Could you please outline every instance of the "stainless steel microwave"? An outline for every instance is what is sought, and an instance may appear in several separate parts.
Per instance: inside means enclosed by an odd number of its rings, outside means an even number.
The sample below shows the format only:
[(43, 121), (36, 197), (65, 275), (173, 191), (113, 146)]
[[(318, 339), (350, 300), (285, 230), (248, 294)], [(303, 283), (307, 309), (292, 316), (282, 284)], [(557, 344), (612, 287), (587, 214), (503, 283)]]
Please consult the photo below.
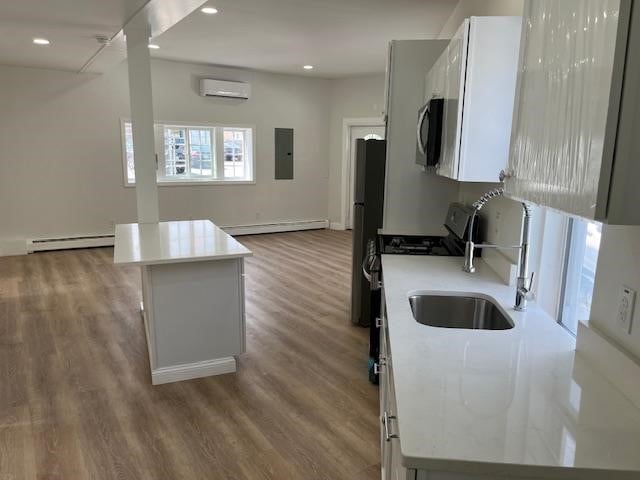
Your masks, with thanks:
[(440, 159), (444, 104), (444, 98), (433, 97), (419, 110), (417, 126), (417, 142), (416, 163), (424, 167), (433, 167), (437, 165)]

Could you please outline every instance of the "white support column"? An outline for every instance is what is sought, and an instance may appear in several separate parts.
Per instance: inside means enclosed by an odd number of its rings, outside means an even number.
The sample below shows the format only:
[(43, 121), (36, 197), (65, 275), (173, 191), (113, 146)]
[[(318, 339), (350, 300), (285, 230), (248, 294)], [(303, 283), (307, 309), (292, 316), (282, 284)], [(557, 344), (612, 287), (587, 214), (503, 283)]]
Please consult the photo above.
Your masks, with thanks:
[(157, 190), (155, 149), (150, 56), (148, 46), (150, 35), (150, 27), (145, 21), (134, 21), (125, 27), (124, 31), (126, 36), (131, 115), (134, 144), (137, 214), (139, 223), (155, 223), (159, 221), (158, 188)]

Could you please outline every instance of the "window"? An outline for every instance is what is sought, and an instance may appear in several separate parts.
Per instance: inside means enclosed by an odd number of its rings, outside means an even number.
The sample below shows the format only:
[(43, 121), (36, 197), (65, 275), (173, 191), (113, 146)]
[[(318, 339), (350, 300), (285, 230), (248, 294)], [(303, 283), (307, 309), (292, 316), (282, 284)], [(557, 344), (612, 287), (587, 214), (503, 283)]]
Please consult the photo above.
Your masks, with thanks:
[(586, 221), (572, 218), (569, 222), (569, 229), (560, 316), (559, 320), (562, 325), (575, 335), (577, 331), (577, 327), (580, 320), (588, 320), (590, 312), (602, 227), (600, 223)]
[[(238, 182), (252, 182), (254, 177), (253, 127), (221, 126), (193, 126), (170, 124), (159, 124), (155, 126), (157, 159), (157, 179), (159, 184), (184, 184)], [(132, 126), (130, 121), (122, 121), (123, 157), (126, 185), (135, 185), (135, 177)]]
[(377, 134), (371, 133), (364, 136), (364, 140), (368, 140), (372, 139), (377, 140), (383, 140), (382, 136), (381, 136)]
[(124, 158), (125, 164), (126, 179), (127, 183), (133, 183), (135, 178), (134, 165), (133, 138), (132, 131), (132, 127), (131, 123), (123, 123)]
[(189, 131), (190, 156), (191, 174), (210, 178), (213, 174), (213, 165), (212, 136), (210, 130), (202, 129), (193, 129)]
[(246, 155), (247, 145), (245, 129), (227, 128), (223, 128), (224, 150), (224, 174), (225, 178), (244, 178), (245, 174), (244, 160)]

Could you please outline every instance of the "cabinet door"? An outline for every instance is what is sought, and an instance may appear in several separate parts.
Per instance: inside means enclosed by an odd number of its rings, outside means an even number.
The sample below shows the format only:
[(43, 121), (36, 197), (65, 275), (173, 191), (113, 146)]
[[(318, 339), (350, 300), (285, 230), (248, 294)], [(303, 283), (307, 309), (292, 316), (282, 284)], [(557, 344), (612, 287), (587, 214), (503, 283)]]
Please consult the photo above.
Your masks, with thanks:
[(462, 121), (462, 105), (464, 84), (463, 80), (465, 75), (469, 25), (469, 21), (467, 18), (454, 36), (438, 61), (444, 63), (439, 67), (444, 69), (444, 105), (442, 143), (440, 161), (436, 172), (440, 175), (454, 179), (458, 178), (458, 166), (460, 151), (460, 137)]
[(406, 480), (408, 477), (407, 469), (402, 465), (402, 460), (398, 427), (396, 402), (393, 378), (393, 369), (391, 357), (387, 355), (387, 363), (385, 367), (387, 372), (387, 390), (386, 394), (387, 400), (387, 405), (386, 409), (387, 415), (387, 424), (386, 428), (391, 437), (383, 439), (387, 445), (387, 450), (388, 460), (387, 466), (388, 474), (387, 478), (391, 480)]
[(508, 163), (515, 96), (522, 22), (521, 17), (505, 16), (503, 17), (472, 17), (470, 22), (466, 71), (464, 82), (464, 104), (461, 135), (458, 173), (457, 180), (464, 182), (498, 182), (500, 172), (506, 168)]
[[(384, 411), (387, 406), (387, 392), (388, 390), (387, 385), (388, 379), (386, 369), (387, 348), (386, 347), (386, 332), (383, 324), (380, 329), (380, 345), (378, 365), (379, 377), (379, 401), (381, 418)], [(382, 322), (384, 322), (384, 316), (382, 317)]]
[(241, 314), (240, 335), (241, 333), (241, 352), (244, 353), (246, 352), (246, 312), (245, 305), (246, 307), (245, 294), (245, 280), (244, 259), (242, 258), (237, 259), (238, 264), (240, 273), (239, 278), (239, 293), (240, 291), (239, 299)]
[(595, 218), (601, 172), (607, 177), (611, 176), (602, 171), (603, 157), (610, 166), (611, 147), (607, 129), (610, 102), (615, 103), (611, 97), (617, 35), (620, 0), (537, 0), (525, 2), (523, 38), (518, 76), (518, 95), (515, 107), (509, 166), (510, 177), (506, 183), (506, 194), (517, 199), (530, 201), (588, 218)]
[(385, 76), (384, 99), (384, 103), (383, 118), (386, 125), (390, 106), (389, 104), (390, 100), (391, 78), (392, 67), (393, 49), (393, 42), (389, 42), (387, 50), (387, 54), (385, 70)]
[(403, 466), (398, 433), (397, 411), (393, 378), (393, 369), (392, 358), (389, 341), (389, 334), (386, 316), (384, 290), (383, 288), (382, 295), (380, 341), (380, 373), (379, 378), (380, 400), (380, 427), (381, 455), (381, 480), (415, 480), (415, 471), (409, 471)]
[(391, 445), (386, 441), (384, 424), (385, 414), (389, 407), (388, 402), (389, 380), (387, 366), (387, 358), (388, 352), (387, 343), (386, 320), (384, 314), (384, 293), (383, 296), (383, 309), (381, 313), (380, 341), (379, 362), (379, 377), (380, 427), (381, 472), (381, 480), (391, 480)]
[(381, 476), (382, 480), (391, 480), (391, 444), (386, 441), (385, 432), (385, 412), (388, 412), (388, 393), (389, 383), (386, 365), (385, 365), (380, 368), (379, 380), (380, 398), (380, 438), (381, 460)]

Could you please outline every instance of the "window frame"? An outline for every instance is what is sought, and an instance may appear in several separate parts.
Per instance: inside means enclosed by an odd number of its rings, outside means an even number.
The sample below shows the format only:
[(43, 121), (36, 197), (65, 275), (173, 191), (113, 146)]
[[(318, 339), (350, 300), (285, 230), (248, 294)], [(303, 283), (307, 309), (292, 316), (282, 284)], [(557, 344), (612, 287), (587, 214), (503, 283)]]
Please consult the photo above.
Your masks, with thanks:
[[(535, 285), (532, 293), (537, 305), (570, 336), (575, 340), (577, 334), (572, 329), (574, 324), (570, 319), (577, 318), (578, 323), (589, 319), (583, 318), (579, 315), (573, 317), (569, 302), (576, 297), (572, 295), (579, 289), (579, 284), (571, 284), (572, 278), (580, 278), (584, 261), (578, 261), (576, 257), (577, 253), (576, 249), (572, 247), (586, 241), (586, 231), (589, 223), (601, 223), (591, 219), (581, 218), (556, 209), (545, 207), (537, 207), (533, 219), (531, 227), (531, 236), (530, 264), (535, 274)], [(585, 226), (584, 235), (577, 235), (575, 226), (583, 222)], [(594, 271), (597, 276), (597, 260)]]
[[(170, 121), (156, 121), (154, 126), (156, 157), (156, 182), (159, 187), (166, 187), (216, 185), (256, 185), (256, 126), (252, 124), (230, 124)], [(218, 141), (224, 128), (251, 130), (251, 139), (247, 142), (250, 147), (246, 153), (248, 157), (244, 162), (249, 171), (249, 179), (240, 179), (208, 178), (198, 179), (190, 177), (173, 179), (163, 176), (158, 178), (158, 172), (163, 171), (165, 165), (164, 150), (164, 130), (168, 127), (199, 129), (208, 129), (212, 131), (212, 169), (224, 172), (224, 144)], [(136, 183), (129, 180), (128, 173), (126, 145), (126, 123), (132, 123), (130, 118), (122, 117), (120, 121), (121, 127), (121, 150), (124, 187), (135, 188)], [(222, 167), (218, 166), (217, 158), (222, 158)], [(188, 163), (191, 164), (190, 151), (188, 151)], [(221, 151), (223, 156), (218, 156)]]
[[(582, 244), (586, 241), (587, 232), (589, 223), (600, 223), (594, 220), (576, 218), (572, 216), (568, 216), (567, 232), (565, 241), (564, 262), (562, 266), (562, 281), (558, 308), (557, 323), (575, 338), (580, 323), (589, 319), (575, 318), (576, 329), (572, 330), (567, 317), (572, 310), (575, 313), (576, 306), (568, 304), (569, 299), (577, 299), (577, 291), (580, 287), (579, 278), (582, 273), (583, 266), (585, 245)], [(575, 254), (578, 246), (581, 250), (580, 255)], [(597, 275), (597, 258), (595, 268), (594, 275)]]

